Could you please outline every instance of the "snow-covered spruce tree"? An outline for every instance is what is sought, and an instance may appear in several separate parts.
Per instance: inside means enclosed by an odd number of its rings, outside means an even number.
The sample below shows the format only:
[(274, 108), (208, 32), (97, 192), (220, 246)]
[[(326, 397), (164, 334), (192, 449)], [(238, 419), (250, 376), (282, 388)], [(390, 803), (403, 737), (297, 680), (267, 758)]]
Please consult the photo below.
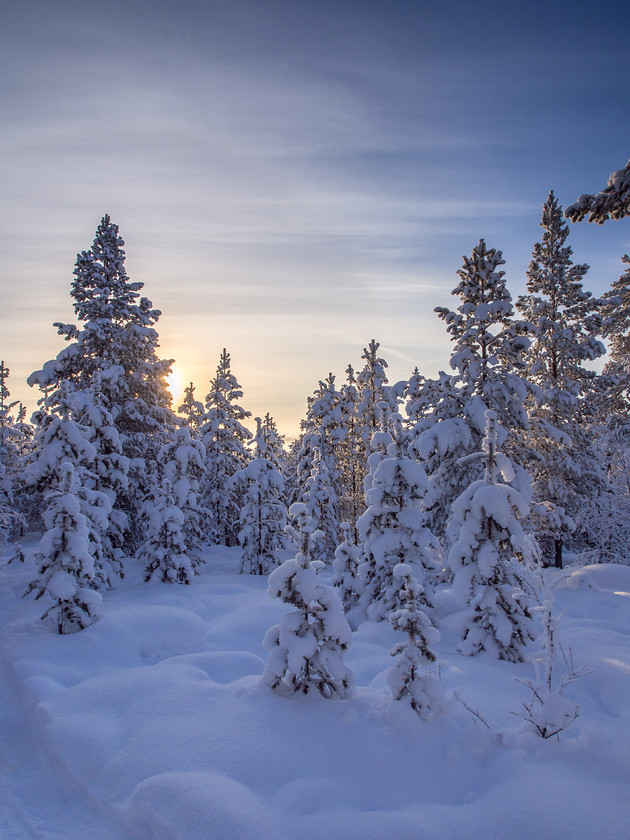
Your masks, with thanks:
[(363, 586), (359, 573), (361, 552), (355, 540), (355, 530), (350, 523), (342, 522), (340, 527), (344, 540), (336, 549), (333, 564), (334, 575), (332, 584), (337, 587), (346, 615), (358, 605)]
[(122, 454), (122, 444), (110, 412), (104, 407), (99, 389), (99, 378), (96, 374), (94, 384), (90, 389), (74, 392), (71, 396), (71, 404), (78, 427), (84, 431), (86, 438), (94, 448), (94, 455), (84, 493), (103, 493), (108, 499), (108, 514), (99, 527), (98, 540), (100, 555), (97, 562), (104, 568), (107, 585), (113, 585), (113, 575), (124, 577), (123, 560), (124, 553), (123, 549), (125, 534), (128, 530), (128, 521), (126, 513), (115, 505), (116, 499), (128, 490), (129, 459)]
[(205, 411), (202, 403), (196, 400), (194, 395), (195, 387), (192, 381), (185, 389), (185, 394), (183, 403), (179, 406), (177, 410), (180, 417), (179, 421), (181, 425), (187, 427), (193, 436), (197, 437), (201, 427)]
[(20, 446), (22, 435), (18, 423), (13, 416), (12, 411), (18, 403), (10, 400), (10, 393), (7, 382), (10, 371), (1, 360), (0, 365), (0, 551), (12, 536), (15, 529), (26, 526), (25, 520), (17, 511), (15, 496), (16, 485), (21, 472), (21, 463)]
[(534, 247), (528, 271), (527, 294), (518, 298), (517, 307), (530, 324), (533, 338), (528, 357), (528, 378), (539, 387), (539, 397), (530, 408), (533, 456), (525, 463), (532, 476), (535, 506), (533, 513), (546, 561), (561, 567), (563, 544), (570, 540), (575, 518), (580, 509), (605, 488), (602, 464), (593, 445), (591, 425), (596, 418), (597, 373), (583, 366), (604, 354), (605, 348), (597, 337), (602, 328), (601, 303), (583, 289), (582, 280), (588, 269), (588, 265), (574, 265), (571, 259), (572, 249), (565, 244), (570, 231), (562, 216), (562, 209), (551, 191), (544, 206), (542, 217), (543, 238)]
[(339, 523), (337, 517), (337, 506), (338, 500), (335, 489), (335, 483), (327, 460), (323, 457), (318, 447), (314, 447), (311, 474), (307, 480), (303, 498), (313, 523), (313, 527), (319, 534), (316, 543), (311, 547), (312, 559), (331, 565), (338, 542)]
[[(434, 381), (426, 378), (420, 373), (417, 365), (407, 383), (404, 398), (404, 404), (406, 423), (406, 429), (414, 429), (418, 423), (422, 423), (432, 410), (435, 404), (432, 387)], [(439, 376), (447, 376), (442, 371)]]
[[(345, 436), (345, 431), (342, 425), (341, 396), (335, 385), (335, 378), (331, 372), (325, 381), (320, 381), (317, 390), (307, 399), (307, 414), (301, 424), (302, 432), (295, 448), (295, 462), (296, 476), (294, 482), (294, 491), (290, 501), (304, 502), (309, 491), (309, 483), (314, 472), (316, 459), (322, 461), (325, 466), (329, 497), (333, 499), (335, 508), (334, 519), (338, 523), (339, 511), (339, 482), (341, 475), (339, 460), (341, 445)], [(335, 530), (326, 536), (331, 544), (337, 545), (337, 530), (335, 525)]]
[(256, 418), (257, 429), (254, 441), (254, 457), (245, 468), (234, 475), (232, 482), (245, 488), (240, 516), (239, 540), (243, 553), (240, 571), (244, 573), (266, 575), (277, 565), (276, 552), (286, 546), (284, 534), (286, 523), (286, 508), (284, 500), (284, 481), (275, 463), (275, 453), (267, 443), (266, 431), (260, 418)]
[(242, 491), (229, 483), (232, 476), (245, 467), (250, 459), (246, 446), (251, 434), (242, 422), (252, 415), (238, 404), (243, 395), (240, 385), (231, 370), (230, 354), (223, 348), (215, 377), (211, 382), (211, 388), (206, 398), (206, 408), (200, 433), (206, 452), (206, 471), (201, 488), (203, 505), (211, 511), (210, 532), (211, 542), (233, 546), (238, 544), (239, 519), (242, 502)]
[[(365, 505), (367, 507), (367, 494), (373, 485), (375, 471), (382, 460), (388, 457), (388, 451), (391, 444), (396, 440), (402, 447), (402, 443), (398, 418), (395, 421), (391, 414), (385, 413), (380, 417), (381, 428), (373, 434), (367, 448), (367, 457), (363, 482)], [(396, 426), (396, 437), (394, 437), (394, 426)]]
[(603, 335), (609, 342), (609, 357), (602, 374), (596, 379), (599, 386), (588, 400), (592, 404), (598, 397), (597, 422), (589, 428), (597, 458), (604, 466), (606, 482), (605, 488), (591, 497), (586, 504), (581, 506), (575, 517), (577, 533), (581, 544), (578, 556), (581, 562), (630, 562), (628, 547), (630, 542), (630, 258), (626, 254), (622, 259), (629, 267), (602, 297)]
[(300, 492), (297, 478), (299, 458), (299, 451), (301, 444), (301, 436), (291, 442), (286, 451), (284, 459), (283, 477), (285, 481), (285, 495), (287, 502), (287, 506), (290, 506), (299, 495)]
[(195, 556), (191, 557), (187, 544), (185, 530), (186, 520), (185, 515), (178, 503), (177, 495), (170, 480), (164, 477), (160, 483), (155, 483), (143, 507), (143, 518), (145, 522), (145, 536), (143, 542), (137, 551), (136, 556), (145, 566), (145, 582), (158, 577), (162, 582), (190, 584), (194, 577)]
[(359, 394), (353, 367), (349, 364), (346, 370), (346, 381), (340, 392), (341, 425), (345, 432), (338, 454), (338, 462), (340, 470), (339, 485), (339, 516), (351, 526), (354, 532), (353, 538), (355, 542), (359, 538), (356, 529), (356, 522), (365, 509), (365, 500), (363, 482), (365, 475), (365, 464), (360, 454), (364, 452), (361, 424), (358, 415)]
[(446, 540), (446, 528), (450, 512), (450, 505), (461, 489), (459, 469), (454, 470), (452, 466), (461, 467), (455, 455), (471, 451), (474, 436), (464, 410), (466, 399), (465, 391), (457, 386), (456, 376), (440, 371), (436, 379), (410, 379), (409, 397), (406, 404), (406, 450), (409, 456), (422, 463), (430, 479), (431, 491), (425, 501), (427, 509), (427, 525), (443, 544)]
[(523, 462), (525, 445), (524, 432), (529, 427), (525, 401), (531, 389), (522, 376), (525, 367), (523, 357), (530, 341), (522, 334), (524, 326), (513, 319), (512, 299), (505, 282), (505, 272), (499, 268), (504, 262), (501, 251), (488, 248), (482, 238), (458, 272), (461, 281), (452, 293), (460, 298), (460, 304), (455, 311), (440, 306), (435, 310), (445, 323), (454, 345), (450, 361), (454, 374), (450, 378), (443, 373), (436, 382), (428, 383), (424, 399), (429, 401), (427, 422), (418, 423), (416, 437), (409, 443), (409, 451), (425, 461), (431, 484), (430, 502), (431, 508), (430, 527), (440, 540), (448, 542), (446, 527), (452, 504), (463, 488), (481, 475), (477, 462), (465, 459), (466, 455), (479, 450), (484, 436), (487, 410), (496, 410), (501, 423), (511, 433), (505, 445), (517, 463)]
[(183, 539), (185, 547), (185, 553), (194, 569), (202, 563), (200, 550), (207, 537), (207, 523), (211, 513), (199, 503), (200, 485), (205, 474), (205, 449), (202, 443), (192, 435), (189, 427), (182, 427), (174, 431), (172, 440), (161, 449), (158, 457), (159, 463), (163, 466), (162, 477), (168, 481), (174, 495), (175, 502), (183, 514)]
[(385, 371), (388, 366), (386, 361), (378, 356), (379, 343), (372, 339), (367, 348), (363, 349), (364, 368), (357, 374), (357, 389), (359, 398), (357, 404), (356, 415), (361, 427), (360, 436), (366, 449), (374, 433), (380, 429), (382, 425), (381, 420), (384, 406), (388, 404), (392, 414), (397, 411), (397, 404), (389, 404), (389, 396), (388, 381)]
[(581, 544), (576, 559), (582, 563), (598, 563), (609, 562), (630, 564), (630, 417), (612, 414), (608, 417), (607, 422), (602, 422), (591, 428), (594, 438), (593, 445), (598, 453), (598, 459), (605, 464), (606, 487), (591, 499), (580, 509), (575, 518), (577, 532), (581, 538)]
[[(396, 401), (391, 398), (386, 374), (387, 362), (378, 355), (380, 344), (372, 339), (367, 348), (363, 348), (364, 367), (357, 373), (356, 381), (357, 397), (355, 409), (355, 457), (362, 473), (361, 484), (365, 493), (365, 479), (369, 471), (368, 458), (374, 449), (375, 435), (388, 429), (389, 419), (398, 409)], [(365, 509), (363, 505), (361, 512)]]
[(525, 645), (536, 636), (529, 606), (536, 592), (532, 580), (534, 548), (532, 541), (524, 532), (521, 522), (529, 513), (528, 502), (512, 484), (515, 473), (510, 460), (499, 448), (506, 435), (492, 411), (486, 411), (487, 426), (482, 452), (473, 454), (468, 458), (481, 461), (486, 469), (484, 477), (470, 484), (454, 503), (449, 529), (451, 544), (448, 560), (454, 575), (454, 590), (460, 601), (467, 606), (459, 648), (464, 655), (473, 656), (484, 650), (503, 660), (522, 662)]
[(73, 390), (89, 390), (98, 375), (102, 406), (111, 414), (113, 422), (120, 435), (123, 454), (130, 459), (129, 487), (125, 493), (117, 497), (116, 507), (128, 513), (131, 532), (126, 535), (130, 545), (135, 545), (140, 536), (134, 532), (138, 501), (143, 497), (151, 479), (151, 466), (175, 421), (166, 380), (172, 361), (157, 358), (158, 338), (155, 326), (161, 312), (152, 308), (152, 302), (139, 294), (144, 284), (130, 281), (124, 266), (125, 254), (118, 228), (106, 214), (98, 226), (92, 247), (77, 256), (71, 293), (79, 325), (56, 323), (59, 334), (64, 336), (68, 343), (58, 356), (28, 378), (28, 383), (48, 392), (47, 405), (56, 406), (60, 382), (67, 381)]
[(53, 417), (48, 414), (45, 407), (45, 396), (38, 401), (38, 408), (31, 416), (31, 423), (32, 435), (28, 452), (24, 456), (22, 460), (23, 469), (19, 478), (19, 509), (26, 521), (26, 529), (40, 533), (43, 527), (44, 495), (50, 488), (46, 483), (33, 480), (31, 475), (32, 465), (38, 461), (40, 450), (44, 440), (46, 427)]
[(411, 567), (407, 564), (402, 563), (394, 567), (393, 576), (398, 588), (396, 599), (400, 606), (389, 614), (389, 620), (393, 628), (407, 634), (406, 640), (397, 644), (391, 651), (391, 655), (398, 658), (388, 674), (388, 680), (394, 699), (408, 703), (419, 716), (426, 720), (443, 710), (445, 696), (437, 674), (427, 669), (437, 660), (431, 646), (439, 641), (440, 637), (439, 631), (433, 626), (428, 616), (419, 606), (422, 596), (422, 589), (414, 578)]
[(276, 422), (268, 412), (262, 420), (262, 435), (264, 440), (266, 457), (278, 471), (281, 475), (285, 472), (286, 464), (285, 437), (279, 432)]
[(621, 260), (628, 267), (612, 285), (611, 289), (603, 295), (603, 336), (609, 341), (609, 357), (604, 369), (604, 374), (612, 378), (606, 396), (605, 420), (610, 421), (613, 426), (620, 422), (627, 423), (630, 419), (630, 256), (624, 255)]
[(25, 458), (32, 450), (33, 444), (34, 429), (32, 423), (26, 422), (27, 412), (27, 407), (21, 402), (19, 402), (16, 414), (14, 427), (17, 433), (17, 447), (20, 458)]
[(361, 603), (369, 619), (376, 621), (385, 620), (397, 606), (398, 584), (394, 577), (394, 568), (401, 563), (407, 563), (422, 588), (422, 605), (432, 607), (432, 589), (439, 567), (437, 541), (427, 527), (423, 504), (429, 485), (425, 471), (420, 464), (403, 455), (399, 439), (389, 445), (386, 457), (381, 460), (373, 474), (371, 487), (366, 494), (367, 511), (358, 520), (358, 528), (362, 541), (361, 567), (360, 572), (364, 585)]
[(573, 222), (579, 222), (588, 216), (588, 221), (602, 224), (608, 220), (617, 220), (630, 216), (630, 160), (623, 169), (614, 171), (610, 176), (606, 186), (596, 195), (585, 194), (580, 197), (577, 202), (566, 209), (565, 216)]
[(322, 583), (317, 574), (318, 563), (310, 561), (310, 550), (313, 532), (306, 505), (296, 502), (289, 510), (296, 523), (295, 528), (289, 526), (290, 533), (299, 546), (296, 557), (286, 561), (270, 574), (267, 594), (295, 607), (279, 624), (271, 628), (265, 636), (264, 645), (270, 653), (262, 681), (281, 695), (288, 696), (299, 693), (306, 694), (317, 690), (325, 698), (343, 698), (349, 694), (353, 685), (353, 675), (343, 662), (343, 655), (351, 642), (351, 630), (345, 618), (341, 601), (333, 588)]
[[(117, 556), (109, 551), (110, 520), (112, 508), (111, 497), (98, 489), (99, 479), (94, 470), (98, 466), (96, 450), (90, 439), (94, 432), (71, 418), (79, 413), (76, 407), (78, 394), (71, 392), (69, 383), (63, 382), (54, 398), (56, 403), (52, 412), (46, 416), (37, 433), (36, 458), (26, 466), (25, 481), (43, 501), (44, 511), (49, 507), (49, 494), (59, 492), (66, 477), (68, 463), (73, 469), (73, 474), (70, 493), (78, 500), (79, 510), (85, 521), (94, 587), (111, 586), (120, 569)], [(45, 511), (44, 516), (44, 527), (49, 528), (50, 517)]]
[(59, 488), (50, 491), (46, 496), (47, 507), (44, 516), (46, 530), (34, 555), (39, 564), (39, 576), (28, 585), (25, 595), (35, 592), (37, 600), (44, 595), (54, 603), (42, 614), (42, 619), (51, 618), (55, 623), (60, 634), (70, 633), (85, 628), (96, 620), (102, 599), (99, 593), (95, 591), (98, 585), (88, 520), (81, 511), (86, 508), (84, 502), (78, 498), (81, 481), (74, 466), (69, 461), (58, 463)]
[[(463, 414), (463, 403), (459, 402), (459, 395), (452, 375), (440, 370), (437, 379), (426, 378), (419, 374), (413, 374), (409, 381), (406, 396), (405, 410), (406, 416), (407, 438), (411, 441), (415, 441), (423, 432), (433, 428), (439, 420), (448, 419), (452, 416), (459, 417)], [(454, 411), (453, 404), (459, 404)]]

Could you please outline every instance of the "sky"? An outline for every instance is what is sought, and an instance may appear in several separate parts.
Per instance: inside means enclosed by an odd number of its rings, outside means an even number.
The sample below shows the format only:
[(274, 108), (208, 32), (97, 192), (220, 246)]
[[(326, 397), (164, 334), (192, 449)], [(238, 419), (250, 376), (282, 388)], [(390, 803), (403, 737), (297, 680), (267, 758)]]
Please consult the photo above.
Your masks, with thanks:
[[(158, 324), (161, 357), (174, 358), (180, 382), (195, 382), (197, 399), (205, 398), (223, 346), (231, 353), (233, 370), (244, 390), (243, 406), (257, 416), (270, 411), (287, 437), (297, 434), (308, 396), (331, 371), (341, 383), (348, 363), (360, 369), (362, 350), (372, 338), (380, 342), (392, 381), (407, 378), (416, 365), (428, 377), (449, 366), (449, 339), (433, 307), (455, 305), (456, 272), (481, 237), (503, 252), (511, 294), (522, 293), (545, 199), (552, 188), (563, 207), (603, 187), (611, 171), (622, 168), (630, 157), (629, 17), (623, 2), (452, 2), (345, 0), (113, 0), (109, 3), (21, 0), (0, 11), (0, 179), (1, 356), (10, 370), (10, 394), (34, 408), (38, 396), (24, 381), (64, 346), (52, 323), (73, 320), (70, 286), (76, 253), (90, 247), (100, 218), (108, 212), (125, 240), (128, 274), (163, 313)], [(599, 295), (622, 273), (621, 255), (630, 251), (630, 221), (571, 225), (574, 260), (591, 264), (584, 286)]]

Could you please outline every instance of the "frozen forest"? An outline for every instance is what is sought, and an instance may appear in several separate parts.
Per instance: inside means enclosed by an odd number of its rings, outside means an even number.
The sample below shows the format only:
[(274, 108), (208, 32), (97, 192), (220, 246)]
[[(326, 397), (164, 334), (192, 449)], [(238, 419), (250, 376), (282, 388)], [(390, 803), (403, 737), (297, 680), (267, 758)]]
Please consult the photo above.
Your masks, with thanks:
[(325, 371), (308, 398), (298, 438), (288, 445), (271, 415), (253, 418), (226, 346), (209, 383), (189, 383), (181, 406), (173, 405), (166, 381), (174, 360), (159, 358), (158, 310), (126, 272), (124, 242), (113, 219), (103, 216), (90, 248), (78, 253), (70, 289), (76, 323), (55, 322), (62, 348), (27, 380), (39, 395), (35, 414), (11, 399), (11, 347), (4, 348), (0, 372), (0, 531), (3, 697), (0, 756), (6, 768), (0, 826), (8, 837), (197, 840), (307, 840), (325, 837), (364, 840), (555, 838), (618, 840), (628, 829), (630, 645), (630, 256), (621, 254), (619, 275), (599, 299), (588, 291), (588, 265), (573, 262), (569, 223), (616, 221), (630, 214), (627, 167), (597, 196), (583, 196), (565, 212), (551, 191), (542, 209), (539, 241), (533, 242), (524, 295), (511, 296), (501, 251), (480, 238), (453, 279), (452, 297), (435, 311), (452, 342), (448, 369), (431, 379), (417, 366), (404, 381), (391, 382), (377, 339), (367, 340), (341, 374)]

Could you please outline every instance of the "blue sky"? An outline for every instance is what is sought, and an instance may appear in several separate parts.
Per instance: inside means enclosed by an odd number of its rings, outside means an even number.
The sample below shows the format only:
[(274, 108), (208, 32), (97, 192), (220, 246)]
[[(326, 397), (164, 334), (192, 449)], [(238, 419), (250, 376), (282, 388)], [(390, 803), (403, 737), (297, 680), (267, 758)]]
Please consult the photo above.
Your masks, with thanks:
[[(194, 381), (203, 399), (223, 346), (229, 349), (250, 411), (275, 414), (282, 430), (294, 435), (309, 393), (330, 370), (341, 379), (348, 362), (359, 368), (361, 349), (372, 337), (380, 341), (393, 380), (407, 377), (415, 364), (429, 376), (448, 366), (449, 342), (432, 308), (450, 304), (458, 267), (480, 238), (503, 251), (512, 293), (521, 293), (544, 199), (552, 188), (564, 206), (604, 185), (607, 175), (630, 158), (630, 85), (627, 68), (630, 27), (625, 3), (374, 2), (293, 0), (75, 3), (23, 1), (3, 10), (0, 31), (1, 104), (0, 169), (3, 187), (0, 262), (3, 290), (1, 355), (11, 369), (11, 394), (33, 406), (36, 396), (22, 381), (62, 347), (51, 322), (73, 319), (69, 291), (76, 251), (89, 247), (101, 215), (109, 212), (126, 240), (128, 271), (163, 313), (159, 326), (163, 356), (176, 358), (182, 379)], [(599, 294), (622, 272), (621, 255), (630, 251), (630, 222), (572, 226), (575, 261), (592, 265), (584, 286)]]

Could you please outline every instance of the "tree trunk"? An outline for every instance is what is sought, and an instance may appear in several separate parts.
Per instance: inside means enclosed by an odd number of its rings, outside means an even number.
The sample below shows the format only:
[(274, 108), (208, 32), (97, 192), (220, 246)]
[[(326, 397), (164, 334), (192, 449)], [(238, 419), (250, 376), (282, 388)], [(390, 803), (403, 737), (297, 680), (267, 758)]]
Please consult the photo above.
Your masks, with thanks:
[(557, 568), (563, 568), (563, 543), (561, 539), (554, 539), (554, 566)]

